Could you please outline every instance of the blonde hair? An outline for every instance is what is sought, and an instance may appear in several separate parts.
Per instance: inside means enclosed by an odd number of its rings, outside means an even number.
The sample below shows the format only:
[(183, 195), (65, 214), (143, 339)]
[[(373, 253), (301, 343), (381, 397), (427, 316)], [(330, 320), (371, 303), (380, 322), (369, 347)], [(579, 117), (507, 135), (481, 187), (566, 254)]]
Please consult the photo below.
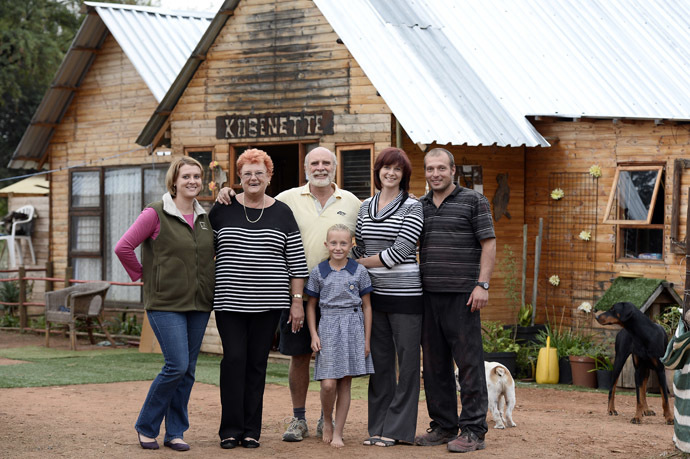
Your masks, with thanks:
[(326, 238), (327, 240), (329, 235), (332, 231), (343, 231), (348, 232), (351, 238), (353, 236), (352, 232), (350, 228), (346, 225), (342, 223), (337, 223), (328, 228)]
[(175, 182), (178, 178), (180, 168), (184, 165), (198, 166), (200, 170), (202, 182), (204, 175), (204, 170), (201, 164), (195, 159), (188, 156), (180, 156), (173, 160), (166, 174), (165, 183), (168, 191), (172, 197), (176, 196)]

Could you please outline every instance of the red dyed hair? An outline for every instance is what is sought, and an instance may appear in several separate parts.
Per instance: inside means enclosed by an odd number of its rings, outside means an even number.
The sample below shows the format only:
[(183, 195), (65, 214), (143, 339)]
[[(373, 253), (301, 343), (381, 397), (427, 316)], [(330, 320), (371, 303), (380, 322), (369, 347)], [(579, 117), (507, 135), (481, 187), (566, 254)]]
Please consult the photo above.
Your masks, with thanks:
[(258, 149), (248, 149), (241, 154), (237, 160), (236, 167), (237, 175), (240, 176), (242, 167), (246, 164), (262, 164), (265, 166), (268, 176), (272, 176), (274, 167), (273, 161), (267, 153)]
[(376, 188), (380, 190), (382, 187), (379, 175), (380, 170), (385, 166), (391, 166), (398, 165), (402, 170), (402, 177), (399, 188), (405, 192), (409, 192), (410, 181), (412, 169), (410, 160), (409, 159), (404, 151), (398, 148), (393, 147), (389, 147), (382, 150), (379, 154), (374, 165), (374, 183)]

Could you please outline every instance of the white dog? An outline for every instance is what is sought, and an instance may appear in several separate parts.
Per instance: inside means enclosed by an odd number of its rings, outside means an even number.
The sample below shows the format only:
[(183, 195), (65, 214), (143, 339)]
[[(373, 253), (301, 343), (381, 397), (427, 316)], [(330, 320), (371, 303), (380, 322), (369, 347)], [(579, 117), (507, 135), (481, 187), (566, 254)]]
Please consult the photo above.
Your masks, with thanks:
[[(512, 418), (512, 413), (516, 403), (515, 390), (515, 383), (509, 370), (504, 366), (496, 362), (485, 362), (485, 374), (487, 386), (489, 410), (492, 414), (495, 424), (494, 428), (499, 429), (504, 429), (507, 425), (511, 427), (517, 427)], [(461, 391), (458, 372), (456, 368), (455, 373), (457, 390)]]

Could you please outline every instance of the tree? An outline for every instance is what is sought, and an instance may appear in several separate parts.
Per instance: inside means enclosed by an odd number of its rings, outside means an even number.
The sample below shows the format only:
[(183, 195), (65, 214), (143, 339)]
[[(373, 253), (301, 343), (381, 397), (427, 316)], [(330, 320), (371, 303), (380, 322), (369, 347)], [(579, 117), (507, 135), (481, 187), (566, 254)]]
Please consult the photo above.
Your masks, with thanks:
[(0, 178), (15, 176), (27, 172), (7, 170), (6, 166), (21, 138), (63, 58), (79, 26), (82, 19), (78, 13), (78, 2), (74, 0), (57, 1), (53, 0), (0, 0)]

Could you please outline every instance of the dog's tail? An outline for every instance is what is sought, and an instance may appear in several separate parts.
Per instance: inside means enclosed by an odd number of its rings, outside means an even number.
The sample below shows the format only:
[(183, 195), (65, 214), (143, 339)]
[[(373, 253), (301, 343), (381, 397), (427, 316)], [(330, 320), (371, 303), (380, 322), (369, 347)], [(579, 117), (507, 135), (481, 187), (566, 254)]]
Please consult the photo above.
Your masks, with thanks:
[(497, 376), (502, 377), (505, 375), (505, 370), (503, 367), (499, 366), (498, 366), (493, 369), (493, 370)]

